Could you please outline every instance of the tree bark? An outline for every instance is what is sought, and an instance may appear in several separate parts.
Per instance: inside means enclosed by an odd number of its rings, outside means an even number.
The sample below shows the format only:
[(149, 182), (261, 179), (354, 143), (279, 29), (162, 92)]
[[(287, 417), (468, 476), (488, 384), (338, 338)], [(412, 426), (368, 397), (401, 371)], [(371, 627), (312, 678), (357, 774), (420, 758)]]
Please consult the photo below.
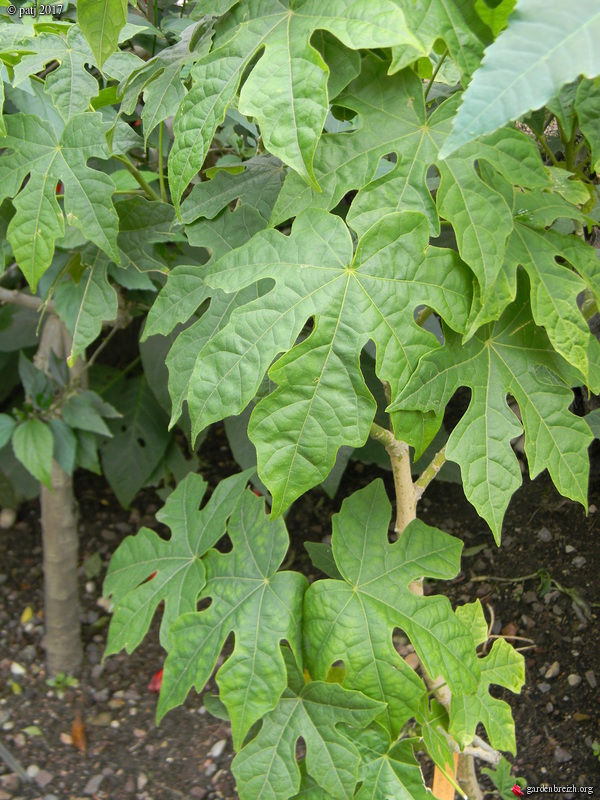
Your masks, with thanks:
[[(60, 672), (71, 674), (77, 673), (83, 657), (79, 613), (78, 584), (78, 507), (74, 495), (72, 478), (53, 460), (51, 473), (52, 491), (41, 485), (41, 521), (42, 527), (45, 610), (45, 639), (47, 672), (51, 677)], [(39, 347), (34, 360), (38, 369), (47, 370), (51, 350), (60, 358), (65, 358), (71, 347), (69, 333), (64, 324), (55, 314), (50, 314), (45, 323)]]
[(52, 676), (60, 672), (73, 675), (81, 667), (82, 651), (79, 612), (78, 587), (78, 520), (77, 505), (74, 497), (72, 478), (53, 460), (52, 469), (52, 492), (43, 485), (41, 491), (41, 517), (43, 536), (43, 563), (44, 575), (46, 659), (47, 673)]

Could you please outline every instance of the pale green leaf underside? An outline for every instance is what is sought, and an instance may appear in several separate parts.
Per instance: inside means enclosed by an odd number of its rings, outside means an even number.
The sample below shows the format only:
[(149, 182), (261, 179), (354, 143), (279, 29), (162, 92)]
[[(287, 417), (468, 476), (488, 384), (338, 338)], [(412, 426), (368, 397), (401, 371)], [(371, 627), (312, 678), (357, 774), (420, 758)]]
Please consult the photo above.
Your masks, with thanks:
[(541, 107), (556, 94), (562, 85), (582, 74), (590, 79), (600, 73), (600, 54), (597, 44), (600, 34), (600, 9), (596, 0), (581, 0), (577, 5), (577, 13), (562, 0), (519, 0), (506, 28), (485, 52), (482, 65), (473, 76), (455, 120), (453, 133), (442, 150), (441, 157), (446, 157), (458, 147), (482, 134), (490, 132), (534, 109)]

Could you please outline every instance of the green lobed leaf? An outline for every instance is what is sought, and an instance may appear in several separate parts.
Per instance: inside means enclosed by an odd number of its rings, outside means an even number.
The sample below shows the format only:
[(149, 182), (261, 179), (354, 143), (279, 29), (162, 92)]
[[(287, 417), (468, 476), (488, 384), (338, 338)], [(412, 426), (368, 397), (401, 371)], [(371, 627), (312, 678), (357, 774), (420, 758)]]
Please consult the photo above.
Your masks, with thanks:
[[(460, 464), (465, 494), (493, 531), (496, 541), (500, 542), (502, 520), (510, 498), (522, 482), (521, 469), (509, 442), (525, 431), (525, 449), (532, 478), (546, 468), (560, 493), (586, 505), (589, 464), (586, 451), (592, 436), (586, 423), (568, 410), (572, 399), (570, 384), (571, 375), (543, 332), (533, 321), (528, 301), (527, 281), (521, 275), (516, 299), (497, 322), (482, 327), (467, 344), (446, 328), (444, 347), (422, 357), (416, 370), (391, 407), (442, 410), (456, 389), (463, 385), (471, 386), (472, 396), (468, 410), (450, 436), (446, 451), (447, 458)], [(509, 392), (518, 404), (523, 425), (509, 408), (506, 397)], [(560, 378), (564, 374), (568, 383)]]
[(48, 425), (38, 418), (31, 418), (18, 424), (12, 435), (12, 447), (15, 456), (31, 474), (48, 488), (52, 488), (51, 478), (54, 443), (52, 433)]
[[(359, 189), (346, 218), (347, 222), (360, 236), (385, 214), (408, 210), (419, 211), (427, 216), (432, 237), (440, 234), (439, 216), (449, 221), (454, 229), (460, 254), (476, 275), (484, 303), (495, 286), (495, 280), (502, 266), (507, 240), (513, 225), (511, 206), (500, 192), (483, 180), (479, 170), (484, 161), (511, 183), (532, 188), (547, 187), (550, 182), (536, 146), (527, 135), (517, 130), (505, 130), (492, 135), (476, 145), (461, 148), (453, 157), (441, 162), (436, 155), (449, 134), (458, 99), (457, 94), (445, 102), (428, 118), (421, 83), (411, 69), (390, 77), (386, 73), (386, 64), (368, 56), (364, 61), (362, 73), (335, 102), (360, 116), (360, 124), (356, 131), (324, 135), (315, 154), (315, 172), (322, 191), (318, 193), (293, 173), (288, 175), (273, 211), (270, 224), (278, 224), (310, 206), (333, 208), (350, 190)], [(426, 182), (428, 167), (437, 164), (441, 179), (435, 203)], [(396, 154), (396, 165), (372, 181), (379, 159), (392, 152)]]
[(483, 134), (491, 132), (531, 110), (541, 107), (556, 94), (563, 84), (570, 82), (580, 75), (592, 78), (600, 74), (600, 56), (596, 43), (600, 34), (600, 10), (596, 0), (581, 0), (574, 15), (569, 6), (560, 0), (519, 0), (516, 8), (509, 18), (507, 27), (485, 53), (482, 65), (475, 74), (464, 96), (463, 103), (455, 118), (453, 132), (442, 149), (441, 158), (446, 157), (461, 145)]
[[(471, 281), (463, 265), (452, 251), (428, 247), (428, 225), (423, 215), (411, 213), (386, 215), (361, 238), (354, 255), (350, 233), (340, 218), (311, 208), (296, 219), (289, 237), (272, 230), (257, 233), (248, 244), (236, 249), (205, 269), (204, 280), (227, 293), (270, 277), (276, 285), (263, 296), (234, 310), (227, 325), (209, 339), (196, 358), (187, 396), (194, 434), (215, 420), (240, 413), (255, 396), (264, 375), (278, 354), (285, 353), (269, 370), (269, 376), (279, 387), (255, 406), (248, 435), (257, 447), (259, 474), (273, 496), (273, 514), (280, 514), (305, 490), (322, 482), (332, 469), (340, 446), (359, 446), (365, 443), (375, 412), (375, 403), (359, 368), (360, 351), (370, 338), (377, 344), (377, 374), (397, 391), (398, 381), (405, 381), (421, 355), (439, 344), (434, 336), (414, 324), (414, 309), (422, 302), (432, 306), (457, 329), (462, 329), (469, 308)], [(308, 338), (293, 346), (307, 319), (315, 318), (315, 327)], [(193, 326), (184, 333), (191, 347)]]
[(164, 609), (160, 629), (160, 639), (163, 647), (168, 648), (170, 642), (169, 629), (181, 614), (195, 610), (198, 596), (205, 583), (205, 570), (201, 558), (225, 533), (227, 520), (240, 499), (249, 475), (241, 472), (220, 482), (206, 504), (200, 509), (208, 484), (198, 475), (191, 472), (175, 489), (157, 515), (157, 520), (171, 528), (171, 538), (167, 541), (147, 528), (143, 528), (134, 536), (129, 536), (121, 543), (111, 559), (103, 590), (104, 597), (111, 597), (113, 610), (104, 657), (125, 649), (129, 654), (139, 645), (148, 630), (159, 604), (164, 600)]
[(240, 800), (286, 800), (295, 795), (301, 787), (301, 772), (295, 757), (296, 743), (301, 736), (306, 746), (305, 768), (312, 779), (308, 784), (315, 783), (331, 797), (349, 800), (353, 797), (359, 773), (360, 753), (350, 737), (356, 730), (367, 726), (381, 710), (382, 704), (353, 691), (349, 691), (334, 683), (312, 682), (305, 684), (298, 672), (291, 686), (284, 691), (275, 708), (266, 715), (259, 734), (237, 754), (232, 763), (232, 771), (236, 779)]
[(239, 749), (252, 725), (275, 706), (286, 685), (286, 671), (280, 645), (283, 639), (289, 643), (297, 659), (301, 658), (302, 601), (307, 582), (303, 575), (293, 572), (277, 572), (289, 546), (288, 536), (282, 520), (270, 521), (265, 514), (264, 501), (247, 490), (230, 518), (227, 529), (233, 548), (225, 555), (212, 549), (204, 558), (206, 584), (199, 599), (211, 599), (212, 603), (205, 611), (182, 614), (170, 629), (171, 644), (164, 668), (163, 682), (157, 712), (158, 720), (170, 709), (183, 702), (192, 685), (201, 692), (216, 665), (219, 654), (231, 632), (235, 635), (235, 645), (232, 654), (215, 675), (222, 699), (231, 717), (234, 747)]
[(417, 57), (430, 55), (437, 40), (442, 39), (447, 46), (449, 54), (460, 70), (464, 78), (469, 77), (479, 66), (484, 47), (492, 41), (492, 32), (477, 12), (474, 0), (403, 0), (399, 3), (407, 16), (408, 26), (420, 43), (420, 48), (401, 46), (393, 47), (393, 60), (391, 70), (396, 71), (413, 63)]
[(580, 129), (587, 141), (590, 148), (591, 168), (596, 172), (600, 172), (600, 132), (597, 125), (597, 121), (600, 115), (600, 101), (599, 80), (588, 80), (584, 79), (580, 82), (575, 101), (575, 108), (577, 115)]
[[(525, 681), (525, 667), (523, 654), (519, 653), (504, 639), (496, 639), (489, 654), (479, 660), (481, 672), (481, 681), (476, 695), (452, 696), (450, 710), (451, 719), (450, 732), (462, 747), (473, 740), (477, 725), (480, 721), (484, 724), (491, 746), (497, 749), (516, 753), (515, 729), (510, 707), (507, 703), (489, 694), (489, 684), (493, 683), (504, 687), (515, 693), (519, 693)], [(472, 624), (486, 631), (477, 643), (481, 643), (487, 639), (487, 629), (482, 608), (479, 601), (457, 608), (456, 614), (467, 624)]]
[[(108, 159), (109, 153), (104, 136), (109, 126), (102, 121), (101, 114), (87, 112), (70, 118), (59, 139), (51, 123), (33, 115), (19, 113), (6, 116), (7, 136), (2, 140), (6, 151), (0, 158), (0, 199), (13, 196), (16, 213), (9, 224), (8, 237), (18, 262), (32, 290), (51, 263), (56, 239), (64, 234), (64, 217), (55, 196), (56, 185), (59, 180), (64, 183), (64, 206), (67, 220), (118, 263), (117, 240), (118, 221), (111, 197), (115, 187), (108, 175), (88, 167), (86, 163), (90, 157)], [(29, 181), (22, 185), (28, 175)]]
[(352, 740), (359, 750), (361, 757), (361, 765), (359, 769), (359, 778), (362, 782), (361, 788), (355, 796), (357, 800), (387, 800), (387, 798), (403, 798), (403, 800), (429, 800), (431, 796), (430, 792), (424, 784), (421, 768), (414, 755), (413, 748), (417, 743), (416, 739), (404, 739), (393, 743), (386, 729), (376, 722), (367, 728), (353, 733)]
[(199, 36), (205, 27), (203, 22), (189, 25), (182, 32), (178, 42), (162, 50), (155, 56), (129, 74), (121, 84), (120, 89), (122, 95), (121, 108), (127, 114), (134, 113), (140, 93), (143, 93), (144, 103), (141, 116), (144, 126), (145, 143), (154, 128), (163, 120), (175, 114), (186, 93), (181, 74), (182, 69), (189, 63), (203, 56), (210, 47), (212, 31), (208, 30), (204, 35)]
[[(28, 77), (40, 72), (48, 65), (54, 62), (59, 62), (57, 67), (49, 72), (45, 80), (45, 91), (49, 94), (65, 122), (76, 114), (87, 111), (91, 100), (98, 95), (99, 87), (97, 79), (85, 68), (87, 64), (97, 63), (89, 46), (78, 25), (71, 25), (64, 35), (44, 32), (30, 38), (24, 45), (28, 49), (14, 69), (13, 86), (18, 86)], [(142, 63), (138, 57), (130, 53), (109, 59), (105, 66), (105, 74), (118, 78), (123, 57), (127, 57), (132, 66), (137, 62)]]
[(447, 580), (459, 573), (462, 542), (417, 520), (411, 522), (396, 542), (389, 544), (388, 537), (391, 508), (382, 481), (378, 479), (343, 502), (341, 511), (333, 517), (332, 547), (335, 560), (344, 580), (326, 580), (313, 583), (305, 596), (304, 613), (305, 648), (310, 675), (321, 680), (337, 660), (343, 661), (346, 669), (345, 686), (387, 703), (387, 707), (380, 719), (395, 739), (407, 720), (416, 715), (427, 691), (422, 681), (397, 653), (392, 642), (393, 629), (401, 628), (409, 637), (427, 672), (434, 680), (441, 674), (454, 694), (475, 693), (479, 682), (479, 670), (472, 634), (454, 613), (447, 598), (442, 596), (419, 597), (409, 590), (410, 581), (427, 576)]
[(98, 66), (101, 70), (104, 63), (117, 49), (121, 30), (127, 22), (127, 0), (79, 0), (77, 7), (77, 16), (79, 25), (89, 44), (94, 55)]
[(357, 0), (350, 4), (343, 0), (331, 0), (325, 16), (320, 0), (304, 0), (290, 8), (277, 0), (249, 0), (238, 5), (217, 25), (211, 52), (192, 68), (193, 86), (181, 105), (174, 122), (175, 141), (169, 157), (169, 179), (176, 210), (186, 187), (201, 167), (217, 126), (223, 121), (227, 108), (235, 96), (244, 72), (257, 53), (263, 51), (245, 81), (239, 97), (239, 112), (257, 119), (266, 149), (296, 170), (306, 180), (316, 185), (312, 164), (315, 150), (328, 110), (327, 82), (329, 70), (319, 51), (309, 43), (315, 30), (326, 30), (350, 48), (381, 47), (416, 41), (406, 25), (402, 11), (390, 0)]

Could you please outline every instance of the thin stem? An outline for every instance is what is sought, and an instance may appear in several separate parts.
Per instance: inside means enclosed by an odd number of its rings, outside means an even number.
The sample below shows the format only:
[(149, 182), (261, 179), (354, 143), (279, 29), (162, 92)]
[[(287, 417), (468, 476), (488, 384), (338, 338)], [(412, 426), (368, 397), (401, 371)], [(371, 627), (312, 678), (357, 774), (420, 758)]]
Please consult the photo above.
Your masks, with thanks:
[(383, 443), (390, 458), (394, 480), (396, 499), (396, 517), (395, 532), (399, 536), (409, 523), (416, 518), (416, 500), (410, 465), (410, 452), (408, 444), (396, 439), (392, 432), (372, 422), (370, 434), (372, 438)]
[(425, 102), (426, 102), (430, 91), (439, 72), (449, 52), (447, 47), (435, 68), (425, 90), (424, 97)]
[(538, 132), (533, 131), (535, 137), (538, 142), (546, 154), (552, 162), (554, 166), (558, 166), (559, 163), (552, 152), (544, 138), (537, 133)]
[(127, 170), (137, 181), (144, 191), (149, 200), (161, 201), (161, 198), (147, 182), (141, 173), (127, 157), (123, 155), (113, 155), (113, 157), (124, 165)]
[(159, 180), (161, 198), (164, 202), (168, 202), (165, 183), (164, 175), (163, 150), (164, 122), (160, 122), (159, 127), (158, 154)]
[(435, 478), (446, 461), (446, 444), (440, 451), (436, 454), (430, 463), (415, 482), (414, 487), (416, 499), (418, 501), (430, 483)]
[(130, 320), (129, 315), (125, 314), (117, 320), (117, 321), (101, 344), (97, 348), (89, 360), (81, 370), (79, 377), (93, 365), (99, 355), (105, 348), (119, 330), (124, 327)]

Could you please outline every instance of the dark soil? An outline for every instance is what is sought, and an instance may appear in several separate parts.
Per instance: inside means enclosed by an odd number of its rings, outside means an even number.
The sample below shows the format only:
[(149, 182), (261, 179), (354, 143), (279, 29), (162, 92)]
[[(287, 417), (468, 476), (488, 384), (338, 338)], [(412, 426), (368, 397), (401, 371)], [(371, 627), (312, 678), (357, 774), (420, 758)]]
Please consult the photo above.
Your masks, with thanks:
[[(183, 707), (168, 714), (157, 729), (153, 721), (157, 697), (147, 686), (163, 661), (156, 624), (134, 655), (119, 654), (101, 663), (108, 619), (100, 600), (102, 580), (109, 558), (122, 539), (143, 525), (156, 528), (153, 515), (162, 503), (152, 492), (142, 492), (129, 510), (123, 510), (102, 480), (86, 473), (77, 477), (76, 489), (81, 511), (81, 561), (98, 553), (103, 561), (102, 573), (89, 580), (81, 568), (82, 623), (86, 658), (77, 686), (64, 687), (64, 696), (46, 683), (43, 644), (43, 606), (39, 510), (36, 502), (21, 507), (17, 523), (8, 531), (0, 531), (0, 742), (29, 774), (29, 780), (20, 780), (0, 759), (0, 800), (74, 800), (91, 797), (100, 800), (230, 799), (237, 797), (228, 767), (233, 756), (229, 725), (208, 715), (199, 696), (191, 694)], [(479, 597), (493, 621), (493, 633), (528, 638), (513, 641), (516, 646), (526, 646), (527, 684), (520, 695), (493, 690), (511, 703), (516, 722), (518, 750), (512, 773), (536, 786), (544, 782), (600, 788), (600, 764), (590, 745), (600, 739), (600, 640), (598, 623), (600, 596), (600, 473), (593, 474), (590, 489), (590, 514), (557, 494), (546, 475), (525, 484), (513, 499), (505, 520), (503, 546), (498, 550), (488, 529), (466, 501), (458, 485), (438, 482), (429, 488), (421, 504), (421, 518), (463, 539), (466, 551), (462, 573), (451, 584), (430, 584), (431, 591), (447, 592), (455, 605)], [(340, 493), (332, 502), (316, 490), (298, 502), (287, 517), (294, 565), (312, 577), (318, 576), (301, 545), (307, 539), (320, 541), (330, 533), (331, 514), (338, 510), (343, 498), (381, 473), (391, 493), (390, 475), (354, 463), (348, 470)], [(213, 487), (220, 478), (236, 470), (219, 428), (204, 443), (205, 477)], [(537, 579), (516, 580), (544, 568), (555, 582), (542, 597)], [(85, 753), (76, 747), (78, 719), (83, 723), (87, 742)]]

